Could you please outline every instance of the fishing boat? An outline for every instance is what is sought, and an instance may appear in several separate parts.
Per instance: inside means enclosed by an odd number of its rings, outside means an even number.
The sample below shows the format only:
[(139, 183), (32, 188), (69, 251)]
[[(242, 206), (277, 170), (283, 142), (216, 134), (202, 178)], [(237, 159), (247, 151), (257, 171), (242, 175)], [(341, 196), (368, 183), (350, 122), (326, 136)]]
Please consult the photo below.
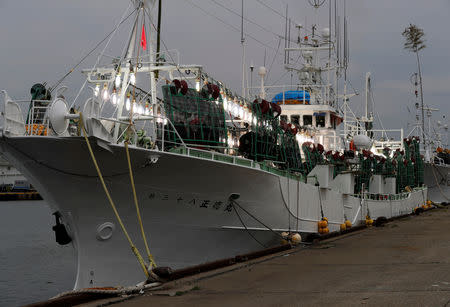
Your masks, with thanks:
[(450, 164), (440, 164), (433, 161), (432, 163), (425, 163), (425, 182), (429, 187), (429, 198), (433, 201), (439, 203), (448, 203), (450, 200)]
[[(429, 140), (424, 148), (425, 154), (424, 183), (427, 185), (429, 192), (429, 199), (438, 203), (448, 203), (450, 200), (450, 150), (444, 147), (440, 133), (439, 124), (438, 122), (438, 127), (433, 130), (437, 132), (432, 134), (431, 128), (426, 135), (426, 140)], [(443, 128), (447, 128), (445, 124)], [(445, 133), (448, 129), (444, 129)]]
[[(384, 158), (369, 150), (372, 144), (365, 131), (343, 140), (335, 134), (344, 116), (338, 107), (340, 98), (334, 79), (343, 68), (337, 53), (336, 35), (330, 29), (301, 36), (295, 49), (305, 61), (298, 64), (299, 81), (286, 87), (271, 101), (266, 100), (265, 67), (260, 67), (261, 93), (253, 100), (236, 94), (221, 81), (216, 80), (199, 65), (182, 65), (175, 51), (155, 49), (155, 4), (151, 1), (136, 0), (113, 31), (112, 36), (125, 18), (134, 18), (124, 53), (104, 64), (84, 69), (89, 97), (79, 110), (64, 97), (65, 86), (50, 89), (41, 83), (33, 86), (31, 102), (14, 100), (4, 90), (4, 125), (1, 130), (0, 148), (10, 162), (28, 178), (46, 200), (56, 217), (55, 234), (59, 244), (73, 244), (77, 254), (78, 268), (75, 289), (113, 285), (132, 285), (146, 279), (156, 265), (180, 268), (246, 253), (277, 245), (287, 236), (297, 240), (295, 234), (325, 234), (361, 224), (371, 225), (376, 218), (388, 218), (410, 213), (427, 201), (427, 188), (423, 184), (417, 138), (406, 144), (404, 152), (385, 147)], [(296, 108), (304, 111), (298, 122), (289, 112), (297, 112)], [(325, 51), (330, 54), (324, 67), (320, 54)], [(292, 62), (288, 69), (297, 69)]]

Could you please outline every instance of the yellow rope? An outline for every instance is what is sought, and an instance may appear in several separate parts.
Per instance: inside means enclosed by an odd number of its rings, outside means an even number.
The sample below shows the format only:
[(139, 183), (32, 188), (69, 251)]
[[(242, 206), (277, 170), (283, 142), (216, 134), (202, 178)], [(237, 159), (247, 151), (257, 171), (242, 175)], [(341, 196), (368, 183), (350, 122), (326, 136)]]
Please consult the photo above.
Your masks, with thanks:
[(137, 215), (140, 226), (142, 237), (143, 238), (148, 257), (149, 260), (152, 267), (156, 267), (156, 264), (152, 255), (150, 252), (142, 221), (139, 207), (138, 202), (135, 186), (133, 174), (131, 165), (131, 161), (128, 146), (128, 142), (125, 142), (125, 146), (130, 177), (134, 200)]
[(105, 183), (99, 167), (96, 159), (87, 136), (82, 117), (82, 115), (80, 112), (80, 119), (82, 131), (91, 156), (93, 162), (97, 171), (98, 175), (106, 195), (112, 208), (119, 223), (130, 245), (133, 252), (137, 258), (147, 278), (149, 277), (149, 273), (146, 265), (141, 255), (131, 239), (122, 221)]

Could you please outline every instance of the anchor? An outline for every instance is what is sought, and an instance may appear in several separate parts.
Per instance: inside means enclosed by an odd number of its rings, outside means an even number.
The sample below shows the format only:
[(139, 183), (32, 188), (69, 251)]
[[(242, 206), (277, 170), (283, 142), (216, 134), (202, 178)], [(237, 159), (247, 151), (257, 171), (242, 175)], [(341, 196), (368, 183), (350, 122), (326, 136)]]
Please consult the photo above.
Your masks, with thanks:
[(65, 245), (71, 242), (72, 238), (69, 236), (67, 231), (64, 225), (60, 222), (61, 215), (59, 211), (57, 211), (52, 214), (55, 216), (56, 225), (52, 227), (52, 228), (55, 233), (55, 238), (57, 243), (61, 245)]

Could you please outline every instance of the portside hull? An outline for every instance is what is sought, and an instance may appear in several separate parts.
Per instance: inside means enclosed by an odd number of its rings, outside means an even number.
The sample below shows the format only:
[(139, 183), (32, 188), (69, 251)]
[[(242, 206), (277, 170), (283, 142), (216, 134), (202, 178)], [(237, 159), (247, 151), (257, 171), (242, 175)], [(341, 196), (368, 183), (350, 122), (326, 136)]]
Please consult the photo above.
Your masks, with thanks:
[[(355, 223), (364, 219), (368, 211), (373, 219), (382, 216), (388, 217), (408, 213), (426, 199), (426, 190), (416, 191), (402, 199), (386, 201), (362, 200), (357, 197), (279, 176), (259, 169), (211, 160), (136, 148), (132, 147), (130, 151), (135, 182), (144, 226), (152, 252), (158, 265), (179, 268), (253, 251), (280, 243), (279, 237), (266, 227), (279, 231), (317, 232), (317, 220), (322, 217), (321, 211), (328, 217), (331, 231), (339, 229), (339, 225), (347, 218)], [(0, 144), (7, 157), (35, 185), (54, 211), (60, 212), (78, 253), (78, 270), (75, 288), (115, 285), (129, 285), (142, 281), (145, 277), (135, 258), (106, 197), (83, 139), (79, 138), (27, 137), (3, 138)], [(126, 157), (123, 146), (105, 144), (94, 138), (90, 138), (95, 154), (114, 202), (129, 234), (140, 251), (145, 251), (139, 228), (130, 182)], [(232, 206), (229, 200), (230, 194), (239, 194), (238, 205)]]

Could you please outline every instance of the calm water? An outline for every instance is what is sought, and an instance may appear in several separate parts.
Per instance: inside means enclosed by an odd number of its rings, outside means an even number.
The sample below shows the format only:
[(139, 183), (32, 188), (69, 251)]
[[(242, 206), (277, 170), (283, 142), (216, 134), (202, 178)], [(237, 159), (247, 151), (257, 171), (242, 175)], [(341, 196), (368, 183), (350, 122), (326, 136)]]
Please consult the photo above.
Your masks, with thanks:
[(62, 247), (55, 242), (54, 233), (51, 228), (55, 224), (54, 219), (44, 201), (18, 201), (14, 202), (0, 202), (0, 306), (18, 306), (47, 299), (59, 293), (73, 289), (76, 273), (76, 263), (75, 252), (71, 244)]

